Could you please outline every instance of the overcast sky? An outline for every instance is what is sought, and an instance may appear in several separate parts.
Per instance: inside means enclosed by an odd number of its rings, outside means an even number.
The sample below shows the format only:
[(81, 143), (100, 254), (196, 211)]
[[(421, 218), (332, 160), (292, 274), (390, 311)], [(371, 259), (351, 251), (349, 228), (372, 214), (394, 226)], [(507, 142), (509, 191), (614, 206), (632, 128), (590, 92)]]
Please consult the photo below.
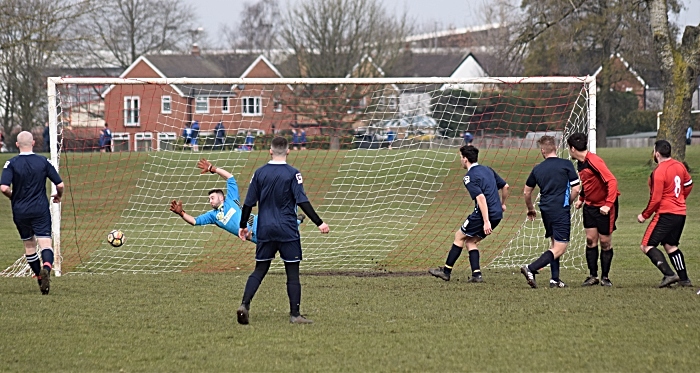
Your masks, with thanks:
[[(438, 23), (446, 28), (450, 25), (456, 27), (476, 26), (483, 23), (480, 19), (478, 10), (484, 3), (488, 4), (489, 0), (381, 0), (386, 9), (401, 13), (405, 10), (411, 18), (415, 19), (418, 24), (426, 26)], [(198, 17), (197, 26), (205, 29), (211, 42), (215, 44), (223, 43), (224, 39), (220, 37), (220, 30), (222, 25), (228, 25), (232, 27), (239, 23), (241, 12), (244, 6), (245, 0), (181, 0), (192, 5)], [(683, 0), (687, 8), (680, 15), (678, 20), (681, 25), (691, 24), (696, 25), (700, 24), (700, 0)], [(282, 11), (302, 0), (279, 0)], [(246, 0), (255, 4), (256, 0)]]

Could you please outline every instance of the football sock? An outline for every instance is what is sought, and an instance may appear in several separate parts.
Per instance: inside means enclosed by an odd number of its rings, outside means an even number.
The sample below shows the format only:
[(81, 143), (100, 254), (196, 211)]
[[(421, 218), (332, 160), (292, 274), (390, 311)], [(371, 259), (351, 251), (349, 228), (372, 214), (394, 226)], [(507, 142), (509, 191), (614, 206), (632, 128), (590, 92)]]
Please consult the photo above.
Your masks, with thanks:
[(39, 273), (41, 269), (41, 264), (39, 260), (39, 254), (35, 253), (30, 255), (25, 255), (27, 261), (31, 268), (33, 273), (37, 276), (39, 276)]
[(45, 268), (50, 271), (53, 265), (54, 259), (54, 253), (52, 248), (43, 248), (41, 251), (41, 255), (44, 268)]
[(256, 261), (256, 265), (254, 270), (249, 277), (246, 283), (243, 297), (242, 304), (246, 306), (246, 308), (250, 309), (250, 304), (261, 283), (270, 267), (271, 261)]
[[(598, 245), (593, 247), (586, 247), (585, 255), (589, 271), (590, 271), (590, 276), (597, 277), (598, 273)], [(601, 262), (602, 260), (602, 254), (601, 256)]]
[(687, 281), (688, 277), (687, 272), (685, 266), (685, 262), (683, 254), (680, 249), (679, 249), (669, 255), (672, 264), (678, 274), (679, 278), (683, 281)]
[(608, 277), (611, 266), (611, 262), (614, 255), (612, 246), (609, 250), (602, 250), (600, 254), (601, 268), (602, 273), (601, 274), (603, 278), (607, 278)]
[(469, 260), (472, 271), (472, 275), (477, 277), (481, 276), (480, 263), (480, 255), (479, 250), (469, 250), (468, 252), (469, 256)]
[(454, 244), (453, 244), (448, 254), (444, 269), (443, 269), (446, 274), (450, 274), (454, 265), (458, 259), (462, 252), (463, 248), (458, 246)]
[(551, 263), (554, 259), (554, 256), (551, 250), (546, 250), (540, 257), (528, 266), (528, 267), (531, 272), (535, 272)]
[(301, 286), (299, 278), (299, 262), (284, 262), (285, 270), (287, 277), (287, 293), (289, 298), (290, 306), (290, 315), (295, 317), (300, 315)]
[(560, 262), (559, 258), (552, 260), (550, 264), (551, 275), (551, 279), (556, 281), (560, 281), (559, 274), (560, 276)]
[(661, 271), (664, 276), (673, 276), (674, 274), (667, 262), (664, 255), (656, 247), (652, 247), (646, 254), (654, 265)]

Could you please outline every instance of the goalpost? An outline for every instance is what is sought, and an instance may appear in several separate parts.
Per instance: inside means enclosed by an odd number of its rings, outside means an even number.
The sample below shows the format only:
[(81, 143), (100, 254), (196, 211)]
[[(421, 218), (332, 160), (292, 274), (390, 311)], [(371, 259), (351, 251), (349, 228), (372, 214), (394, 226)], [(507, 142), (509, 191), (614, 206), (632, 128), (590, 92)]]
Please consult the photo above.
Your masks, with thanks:
[[(442, 262), (458, 228), (474, 206), (461, 182), (465, 172), (460, 166), (457, 153), (465, 131), (473, 134), (473, 144), (481, 150), (479, 162), (494, 168), (512, 187), (502, 223), (480, 246), (485, 268), (515, 268), (538, 257), (548, 247), (541, 221), (527, 222), (521, 191), (531, 168), (542, 160), (535, 141), (544, 134), (555, 136), (561, 157), (568, 157), (565, 140), (573, 132), (589, 133), (589, 149), (595, 153), (595, 77), (514, 77), (463, 79), (432, 78), (260, 79), (185, 79), (48, 78), (48, 92), (51, 159), (66, 184), (62, 205), (51, 205), (57, 273), (136, 273), (224, 271), (253, 267), (254, 245), (213, 226), (192, 227), (167, 210), (172, 199), (182, 200), (185, 210), (194, 217), (209, 210), (207, 191), (216, 188), (225, 189), (225, 182), (215, 175), (199, 175), (195, 162), (202, 157), (231, 172), (237, 180), (243, 200), (253, 171), (269, 160), (268, 147), (274, 132), (290, 139), (289, 163), (302, 171), (306, 193), (324, 221), (331, 227), (331, 235), (321, 235), (309, 220), (300, 226), (305, 271), (421, 271)], [(580, 212), (572, 210), (572, 241), (561, 263), (564, 268), (584, 268), (585, 237)], [(31, 274), (22, 256), (0, 276), (26, 276)], [(106, 243), (106, 234), (114, 228), (124, 231), (127, 243), (117, 249)], [(183, 129), (197, 120), (200, 127), (197, 146), (185, 143)], [(113, 134), (109, 150), (100, 148), (100, 133), (106, 122)], [(220, 121), (225, 129), (225, 137), (217, 136)], [(255, 137), (250, 151), (246, 142), (248, 136)]]

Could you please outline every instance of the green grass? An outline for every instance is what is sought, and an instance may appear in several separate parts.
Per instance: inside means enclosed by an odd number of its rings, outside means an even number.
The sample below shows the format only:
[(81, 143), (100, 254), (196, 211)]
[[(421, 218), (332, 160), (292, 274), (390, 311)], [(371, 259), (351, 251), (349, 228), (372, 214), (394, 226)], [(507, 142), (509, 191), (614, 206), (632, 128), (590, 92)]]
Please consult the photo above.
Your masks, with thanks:
[[(650, 371), (697, 371), (700, 352), (700, 298), (693, 289), (655, 289), (661, 275), (637, 248), (645, 226), (634, 221), (647, 202), (648, 149), (600, 149), (600, 153), (621, 182), (621, 212), (614, 238), (615, 256), (611, 275), (615, 288), (579, 288), (586, 272), (564, 269), (561, 278), (571, 286), (565, 289), (530, 289), (516, 270), (485, 270), (486, 284), (468, 284), (467, 257), (460, 258), (452, 281), (446, 283), (427, 276), (394, 276), (372, 277), (302, 275), (303, 293), (302, 312), (317, 322), (310, 326), (289, 326), (284, 275), (268, 275), (253, 303), (250, 326), (239, 326), (234, 315), (249, 271), (243, 270), (214, 273), (184, 273), (153, 275), (69, 275), (54, 279), (50, 296), (40, 296), (35, 280), (0, 278), (0, 371), (24, 371), (43, 368), (57, 371), (368, 371)], [(438, 220), (432, 226), (440, 226), (430, 251), (419, 251), (427, 267), (442, 264), (452, 238), (450, 231), (460, 221), (446, 207), (448, 202), (438, 199), (439, 211), (426, 214)], [(691, 278), (700, 282), (700, 252), (695, 249), (700, 241), (699, 191), (695, 191), (688, 200), (689, 210), (682, 244)], [(8, 201), (0, 203), (0, 255), (3, 268), (22, 254), (22, 247), (10, 218)], [(339, 157), (322, 159), (322, 154), (299, 153), (296, 163), (326, 167), (339, 166)], [(329, 187), (320, 170), (307, 183), (313, 196), (319, 199)], [(513, 219), (523, 210), (517, 190), (523, 186), (519, 177), (509, 209)], [(411, 235), (401, 244), (408, 253), (425, 242)], [(700, 167), (700, 149), (690, 147), (687, 154), (691, 166)], [(246, 167), (263, 163), (265, 155), (253, 154)], [(138, 170), (139, 158), (116, 161)], [(457, 169), (444, 179), (449, 183), (459, 183)], [(483, 163), (508, 162), (498, 154)], [(450, 194), (464, 193), (463, 189), (448, 185)], [(139, 178), (126, 172), (125, 185)], [(245, 260), (253, 262), (250, 249)], [(537, 278), (544, 285), (546, 274)]]

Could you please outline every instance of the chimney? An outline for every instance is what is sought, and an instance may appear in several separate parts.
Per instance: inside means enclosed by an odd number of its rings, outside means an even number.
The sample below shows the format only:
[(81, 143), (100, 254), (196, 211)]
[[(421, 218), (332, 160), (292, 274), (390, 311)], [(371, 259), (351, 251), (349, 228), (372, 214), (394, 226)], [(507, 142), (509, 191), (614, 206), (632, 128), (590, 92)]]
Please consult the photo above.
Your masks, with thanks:
[(196, 56), (201, 56), (201, 51), (197, 43), (194, 43), (192, 44), (191, 55)]

